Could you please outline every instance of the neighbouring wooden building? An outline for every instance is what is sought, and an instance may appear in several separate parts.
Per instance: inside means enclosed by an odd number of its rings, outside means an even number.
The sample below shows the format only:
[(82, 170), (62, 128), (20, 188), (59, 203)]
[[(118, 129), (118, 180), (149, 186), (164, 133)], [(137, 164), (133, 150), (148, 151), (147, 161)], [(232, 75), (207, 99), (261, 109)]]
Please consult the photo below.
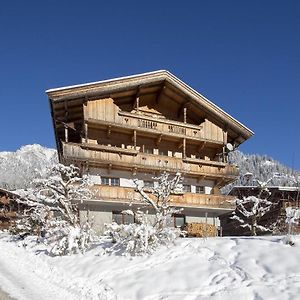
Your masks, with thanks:
[(12, 192), (5, 189), (0, 188), (0, 230), (7, 229), (9, 229), (12, 224), (17, 220), (18, 216), (18, 214), (22, 212), (25, 208), (25, 205), (21, 204), (16, 201), (17, 198), (20, 198), (20, 196)]
[[(287, 232), (287, 227), (285, 221), (286, 217), (285, 208), (289, 207), (300, 208), (300, 187), (276, 186), (267, 187), (268, 192), (264, 192), (261, 197), (273, 203), (273, 205), (269, 212), (264, 215), (261, 219), (260, 224), (268, 227), (273, 224), (275, 225), (274, 229), (274, 233), (278, 234)], [(235, 220), (231, 219), (232, 214), (230, 212), (220, 216), (220, 219), (223, 235), (227, 236), (238, 235), (250, 235), (251, 233), (248, 228), (242, 228), (239, 222)], [(231, 189), (228, 195), (235, 198), (242, 199), (245, 197), (252, 196), (258, 197), (261, 191), (261, 188), (256, 186), (236, 186)], [(300, 232), (300, 225), (294, 229), (298, 232)]]
[(227, 163), (227, 152), (238, 146), (253, 135), (253, 132), (196, 91), (167, 71), (156, 71), (148, 73), (102, 81), (47, 90), (60, 163), (69, 164), (77, 164), (84, 173), (89, 173), (95, 184), (95, 199), (85, 203), (81, 208), (82, 217), (87, 207), (94, 216), (95, 226), (101, 231), (104, 223), (113, 221), (127, 222), (126, 217), (119, 214), (130, 203), (140, 205), (140, 196), (135, 190), (133, 179), (137, 178), (150, 188), (156, 184), (152, 178), (164, 171), (171, 173), (180, 172), (184, 175), (183, 193), (172, 195), (172, 205), (184, 208), (183, 215), (174, 216), (175, 226), (193, 222), (205, 222), (218, 225), (218, 216), (232, 210), (233, 206), (227, 201), (230, 197), (221, 195), (219, 189), (225, 185), (235, 180), (238, 175), (238, 168)]

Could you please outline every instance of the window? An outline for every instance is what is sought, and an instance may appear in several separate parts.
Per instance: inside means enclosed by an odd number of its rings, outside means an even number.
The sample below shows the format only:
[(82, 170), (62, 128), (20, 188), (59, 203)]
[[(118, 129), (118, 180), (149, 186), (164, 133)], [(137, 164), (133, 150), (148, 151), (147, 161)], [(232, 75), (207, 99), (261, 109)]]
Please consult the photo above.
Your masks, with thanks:
[(119, 211), (113, 211), (112, 214), (112, 221), (120, 225), (121, 224), (123, 224), (123, 216), (121, 212)]
[(106, 177), (102, 177), (102, 185), (118, 186), (120, 186), (120, 179), (118, 178), (112, 178)]
[(204, 186), (196, 186), (196, 193), (203, 194), (205, 193), (205, 189)]
[(102, 185), (110, 185), (109, 180), (109, 178), (107, 177), (102, 177), (101, 181), (102, 183)]
[(144, 187), (147, 188), (153, 188), (154, 186), (154, 182), (152, 181), (148, 181), (144, 180)]
[(121, 211), (113, 211), (112, 214), (112, 221), (120, 225), (121, 224), (129, 224), (134, 223), (134, 216), (132, 215), (124, 214), (123, 215)]
[(189, 185), (184, 184), (183, 187), (183, 192), (191, 192), (191, 186)]
[(114, 186), (120, 186), (120, 179), (118, 178), (111, 178), (111, 185)]
[(185, 217), (185, 215), (181, 214), (175, 214), (174, 216), (173, 214), (174, 220), (174, 227), (179, 228), (180, 228), (184, 226), (186, 222)]

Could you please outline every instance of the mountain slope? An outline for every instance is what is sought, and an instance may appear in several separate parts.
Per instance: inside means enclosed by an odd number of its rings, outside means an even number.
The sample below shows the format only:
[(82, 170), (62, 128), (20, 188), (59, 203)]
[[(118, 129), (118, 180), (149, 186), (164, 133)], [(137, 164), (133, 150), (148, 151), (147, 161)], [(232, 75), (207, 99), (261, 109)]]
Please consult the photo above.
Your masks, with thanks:
[(56, 150), (43, 147), (39, 145), (36, 144), (32, 145), (27, 145), (22, 147), (15, 152), (0, 152), (0, 187), (12, 190), (15, 189), (28, 187), (34, 178), (42, 178), (46, 176), (48, 170), (57, 162), (57, 154)]
[[(272, 178), (269, 184), (271, 185), (292, 186), (296, 186), (296, 180), (300, 177), (300, 173), (286, 166), (266, 155), (250, 154), (245, 154), (238, 150), (230, 153), (229, 159), (230, 163), (237, 165), (239, 168), (240, 175), (238, 179), (233, 183), (222, 189), (224, 193), (228, 192), (232, 186), (243, 185), (251, 185), (255, 184), (255, 179), (265, 182)], [(249, 179), (243, 175), (251, 172), (253, 176)]]

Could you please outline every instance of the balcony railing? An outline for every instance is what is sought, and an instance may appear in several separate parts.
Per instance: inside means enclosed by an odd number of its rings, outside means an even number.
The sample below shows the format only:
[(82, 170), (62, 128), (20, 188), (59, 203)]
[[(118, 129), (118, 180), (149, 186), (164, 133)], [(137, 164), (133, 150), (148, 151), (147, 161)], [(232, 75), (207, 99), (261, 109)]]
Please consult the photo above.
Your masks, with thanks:
[(222, 129), (213, 124), (208, 122), (204, 122), (203, 125), (196, 125), (165, 119), (160, 119), (143, 115), (142, 114), (123, 112), (119, 112), (119, 115), (113, 120), (102, 120), (91, 118), (87, 118), (85, 121), (92, 127), (100, 126), (101, 127), (110, 126), (124, 129), (135, 130), (160, 135), (171, 136), (179, 138), (186, 138), (191, 140), (200, 141), (219, 146), (224, 144), (224, 135)]
[(102, 166), (106, 166), (110, 165), (129, 170), (138, 169), (162, 172), (165, 171), (172, 173), (176, 172), (180, 172), (184, 174), (195, 175), (200, 177), (202, 176), (208, 178), (224, 180), (228, 182), (237, 178), (238, 170), (235, 166), (222, 163), (217, 164), (217, 162), (211, 165), (207, 165), (207, 161), (203, 161), (199, 159), (199, 163), (196, 163), (194, 158), (192, 162), (188, 162), (180, 158), (158, 155), (142, 153), (133, 150), (132, 153), (125, 153), (121, 147), (119, 152), (117, 147), (112, 147), (111, 152), (108, 146), (104, 149), (95, 147), (95, 145), (88, 146), (87, 144), (63, 143), (63, 158), (68, 159), (82, 161), (88, 161), (90, 165)]
[[(235, 198), (231, 196), (218, 195), (186, 193), (178, 195), (172, 194), (170, 197), (172, 205), (182, 207), (207, 208), (234, 209), (235, 206), (232, 201)], [(120, 202), (135, 203), (139, 204), (142, 203), (142, 199), (141, 195), (132, 188), (116, 186), (95, 185), (93, 188), (94, 196), (95, 200), (113, 202)]]

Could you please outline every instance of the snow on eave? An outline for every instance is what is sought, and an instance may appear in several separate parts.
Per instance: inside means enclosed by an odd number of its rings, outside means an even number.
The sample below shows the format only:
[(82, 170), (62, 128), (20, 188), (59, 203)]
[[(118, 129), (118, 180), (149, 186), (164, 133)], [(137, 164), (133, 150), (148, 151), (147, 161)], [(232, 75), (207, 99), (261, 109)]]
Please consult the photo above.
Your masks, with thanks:
[(52, 92), (63, 91), (69, 89), (73, 89), (82, 87), (86, 87), (94, 85), (102, 84), (111, 82), (116, 81), (123, 80), (151, 75), (161, 73), (170, 73), (166, 70), (158, 70), (154, 71), (148, 72), (143, 73), (125, 76), (98, 81), (80, 84), (67, 86), (56, 88), (49, 89), (45, 91), (47, 94)]
[(247, 139), (254, 135), (254, 132), (247, 127), (208, 99), (171, 73), (166, 70), (158, 70), (156, 71), (148, 72), (144, 73), (121, 77), (110, 79), (94, 82), (63, 87), (46, 90), (47, 95), (48, 94), (50, 102), (55, 102), (56, 100), (51, 98), (51, 94), (58, 94), (58, 96), (60, 91), (65, 95), (74, 92), (78, 89), (86, 87), (92, 87), (96, 88), (111, 83), (126, 84), (126, 81), (131, 79), (147, 79), (148, 76), (154, 76), (153, 80), (157, 76), (165, 76), (164, 80), (168, 80), (170, 84), (173, 84), (185, 94), (190, 93), (190, 97), (195, 101), (199, 102), (199, 104), (206, 105), (207, 109), (211, 111), (218, 116), (226, 120), (226, 122), (233, 124), (241, 132), (244, 139)]
[[(300, 191), (300, 187), (288, 186), (266, 186), (266, 188), (271, 190), (273, 189), (277, 189), (281, 191)], [(235, 190), (252, 189), (260, 189), (260, 187), (258, 186), (234, 186), (228, 193), (228, 195), (231, 195)]]
[(20, 197), (16, 192), (16, 191), (13, 192), (3, 188), (0, 188), (0, 192), (3, 193), (7, 194), (12, 197)]
[(300, 187), (293, 187), (281, 186), (276, 187), (281, 191), (300, 191)]

